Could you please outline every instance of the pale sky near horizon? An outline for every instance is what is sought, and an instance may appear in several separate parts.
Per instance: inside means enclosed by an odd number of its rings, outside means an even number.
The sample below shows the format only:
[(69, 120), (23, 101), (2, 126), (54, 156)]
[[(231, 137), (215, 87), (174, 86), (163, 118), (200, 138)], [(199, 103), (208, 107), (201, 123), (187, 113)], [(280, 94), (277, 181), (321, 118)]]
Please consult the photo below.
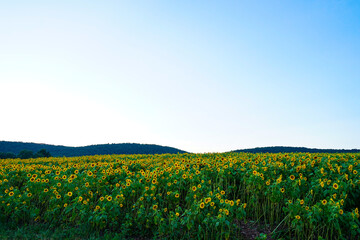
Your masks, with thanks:
[(345, 149), (360, 148), (360, 1), (331, 0), (326, 1), (83, 1), (0, 1), (0, 140), (32, 142), (72, 146), (111, 143), (147, 143), (174, 147), (191, 152), (221, 152), (245, 148), (269, 146), (289, 146)]

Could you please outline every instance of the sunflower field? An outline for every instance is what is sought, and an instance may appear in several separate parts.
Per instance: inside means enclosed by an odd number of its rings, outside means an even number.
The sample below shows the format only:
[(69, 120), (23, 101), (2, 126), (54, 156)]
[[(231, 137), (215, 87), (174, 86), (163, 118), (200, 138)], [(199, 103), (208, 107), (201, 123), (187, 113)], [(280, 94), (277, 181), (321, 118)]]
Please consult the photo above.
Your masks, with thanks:
[(90, 231), (110, 231), (119, 232), (125, 238), (140, 237), (144, 238), (179, 239), (237, 239), (241, 237), (241, 223), (256, 222), (272, 227), (271, 239), (360, 239), (359, 220), (360, 194), (360, 154), (328, 154), (290, 153), (268, 154), (233, 153), (213, 153), (207, 154), (120, 155), (107, 155), (95, 156), (0, 160), (0, 222), (11, 222), (18, 225), (44, 223), (54, 226), (87, 226)]

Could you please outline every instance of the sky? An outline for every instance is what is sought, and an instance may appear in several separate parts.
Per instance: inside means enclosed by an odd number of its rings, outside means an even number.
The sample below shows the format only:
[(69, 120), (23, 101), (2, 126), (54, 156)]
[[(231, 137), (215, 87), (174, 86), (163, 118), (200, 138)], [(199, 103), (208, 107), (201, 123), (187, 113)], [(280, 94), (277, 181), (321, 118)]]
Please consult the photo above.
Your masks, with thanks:
[(360, 0), (271, 1), (192, 1), (188, 0), (174, 1), (141, 0), (131, 1), (0, 1), (0, 140), (42, 143), (70, 146), (113, 143), (132, 143), (155, 144), (174, 147), (191, 152), (222, 152), (247, 148), (271, 146), (291, 146), (319, 148), (351, 149), (360, 147)]

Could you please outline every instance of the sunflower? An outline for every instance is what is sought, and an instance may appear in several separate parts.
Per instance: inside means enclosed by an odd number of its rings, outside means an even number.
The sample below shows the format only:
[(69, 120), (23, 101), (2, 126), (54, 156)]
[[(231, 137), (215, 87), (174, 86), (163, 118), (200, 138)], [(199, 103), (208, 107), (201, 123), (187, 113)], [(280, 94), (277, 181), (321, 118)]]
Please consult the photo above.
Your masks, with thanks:
[(300, 220), (301, 217), (298, 215), (297, 214), (295, 218), (298, 220)]
[(73, 193), (72, 192), (68, 192), (67, 195), (67, 196), (71, 197)]
[(205, 207), (205, 203), (203, 202), (200, 203), (200, 208), (203, 209)]
[(98, 204), (95, 208), (95, 210), (99, 210), (100, 208), (100, 206)]
[(285, 192), (285, 188), (281, 188), (280, 190), (283, 194)]
[(179, 194), (178, 193), (174, 195), (176, 196), (174, 197), (179, 198)]
[(194, 185), (192, 188), (192, 191), (196, 191), (197, 189), (196, 185), (195, 187)]
[(290, 179), (293, 180), (295, 180), (295, 176), (294, 175), (290, 175)]
[(327, 204), (327, 200), (325, 199), (321, 201), (323, 205), (326, 205)]
[(339, 212), (341, 215), (344, 213), (342, 209), (340, 209)]
[(9, 196), (13, 196), (14, 194), (15, 193), (11, 191), (10, 193), (9, 191)]
[(158, 207), (158, 205), (153, 205), (153, 210), (156, 210)]

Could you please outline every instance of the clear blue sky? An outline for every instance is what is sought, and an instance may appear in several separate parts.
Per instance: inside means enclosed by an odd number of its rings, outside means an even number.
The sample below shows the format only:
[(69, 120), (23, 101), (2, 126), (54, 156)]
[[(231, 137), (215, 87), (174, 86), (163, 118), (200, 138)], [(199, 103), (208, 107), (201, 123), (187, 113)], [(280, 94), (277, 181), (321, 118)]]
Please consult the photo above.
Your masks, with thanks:
[(77, 146), (92, 144), (132, 142), (166, 145), (192, 152), (220, 152), (244, 148), (267, 146), (302, 146), (316, 148), (360, 148), (360, 1), (186, 1), (73, 1), (1, 1), (0, 8), (0, 140), (33, 142)]

